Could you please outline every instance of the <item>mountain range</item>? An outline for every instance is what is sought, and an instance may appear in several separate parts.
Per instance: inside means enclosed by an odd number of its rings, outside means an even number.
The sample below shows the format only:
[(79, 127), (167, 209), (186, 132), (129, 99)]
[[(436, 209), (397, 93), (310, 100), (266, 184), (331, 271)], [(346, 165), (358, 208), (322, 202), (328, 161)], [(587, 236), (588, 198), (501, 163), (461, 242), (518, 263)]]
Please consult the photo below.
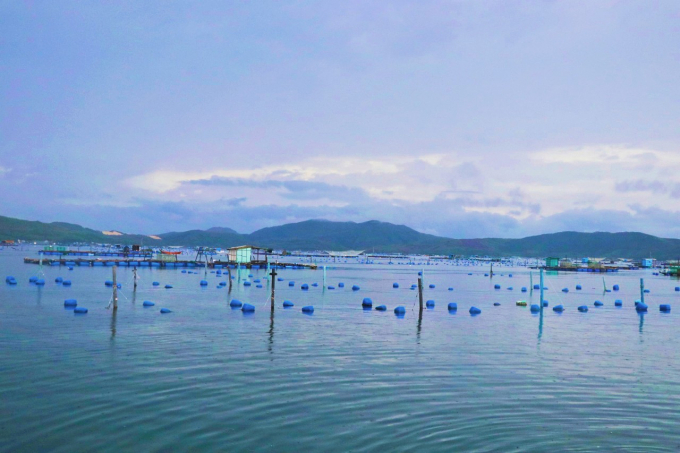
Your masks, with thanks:
[(603, 232), (588, 233), (574, 232), (564, 232), (540, 235), (517, 239), (483, 238), (477, 239), (455, 239), (420, 233), (406, 226), (377, 221), (370, 221), (361, 223), (320, 220), (311, 220), (261, 229), (249, 234), (241, 234), (230, 228), (216, 227), (205, 230), (193, 230), (152, 235), (127, 234), (114, 231), (103, 232), (68, 223), (59, 222), (47, 223), (23, 220), (0, 216), (0, 240), (47, 241), (61, 243), (85, 242), (90, 243), (139, 244), (151, 246), (188, 246), (229, 247), (246, 244), (267, 248), (290, 250), (363, 250), (390, 253), (419, 253), (428, 254), (544, 257), (548, 256), (569, 257), (611, 257), (673, 259), (680, 257), (680, 239), (667, 239), (636, 232), (609, 233)]

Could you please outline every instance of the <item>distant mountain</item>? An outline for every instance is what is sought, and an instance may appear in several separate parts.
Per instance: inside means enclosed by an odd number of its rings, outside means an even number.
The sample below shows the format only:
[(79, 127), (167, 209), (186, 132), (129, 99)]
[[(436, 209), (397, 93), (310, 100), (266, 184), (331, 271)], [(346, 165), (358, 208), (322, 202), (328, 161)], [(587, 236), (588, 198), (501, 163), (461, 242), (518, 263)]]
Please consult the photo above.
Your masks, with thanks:
[(192, 230), (181, 232), (171, 232), (151, 236), (102, 232), (71, 224), (59, 222), (47, 223), (21, 220), (0, 216), (0, 239), (20, 239), (29, 241), (114, 243), (119, 244), (139, 244), (155, 246), (204, 246), (224, 248), (247, 244), (268, 248), (291, 250), (361, 250), (391, 253), (422, 253), (429, 254), (545, 257), (550, 256), (577, 258), (582, 257), (624, 257), (638, 259), (646, 257), (661, 259), (680, 259), (680, 239), (665, 239), (637, 232), (614, 233), (591, 233), (565, 232), (541, 235), (518, 239), (485, 238), (481, 239), (451, 239), (420, 233), (406, 226), (374, 221), (360, 223), (312, 220), (261, 229), (250, 234), (240, 234), (231, 228), (215, 227), (205, 230)]

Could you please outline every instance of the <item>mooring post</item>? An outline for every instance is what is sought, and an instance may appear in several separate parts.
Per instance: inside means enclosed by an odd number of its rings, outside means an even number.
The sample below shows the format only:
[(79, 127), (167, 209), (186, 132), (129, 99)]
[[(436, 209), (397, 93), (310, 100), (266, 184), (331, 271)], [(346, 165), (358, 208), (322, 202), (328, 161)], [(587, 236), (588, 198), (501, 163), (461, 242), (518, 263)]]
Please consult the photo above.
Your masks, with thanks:
[(493, 262), (491, 262), (490, 265), (490, 278), (494, 277), (493, 276)]
[(422, 277), (418, 277), (418, 283), (419, 303), (419, 309), (422, 314), (423, 308), (423, 284)]
[(228, 275), (229, 285), (229, 291), (233, 290), (232, 289), (232, 280), (231, 269), (229, 264), (227, 264)]
[(117, 302), (118, 302), (117, 291), (117, 285), (116, 270), (116, 266), (112, 266), (113, 286), (113, 310), (116, 311), (118, 307)]
[(271, 290), (271, 311), (274, 311), (275, 297), (275, 290), (276, 274), (277, 276), (276, 269), (276, 265), (272, 267), (272, 270), (270, 274), (271, 278), (271, 285), (272, 283)]
[(540, 310), (542, 313), (543, 309), (544, 287), (544, 273), (543, 269), (540, 269)]
[(640, 278), (640, 286), (641, 302), (644, 303), (644, 279), (642, 278)]
[[(137, 271), (136, 267), (133, 268), (134, 284), (134, 290), (136, 290), (137, 286)], [(115, 266), (114, 267), (115, 269)]]
[(325, 291), (326, 287), (326, 267), (324, 264), (323, 269), (323, 288)]

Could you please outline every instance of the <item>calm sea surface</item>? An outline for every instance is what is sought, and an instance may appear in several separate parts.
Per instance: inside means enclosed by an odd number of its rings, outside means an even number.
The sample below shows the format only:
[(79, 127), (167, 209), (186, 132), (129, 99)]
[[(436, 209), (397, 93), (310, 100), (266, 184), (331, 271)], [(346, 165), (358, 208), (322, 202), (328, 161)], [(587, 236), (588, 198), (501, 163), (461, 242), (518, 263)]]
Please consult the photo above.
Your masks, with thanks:
[[(45, 287), (27, 283), (39, 266), (23, 264), (23, 256), (38, 256), (34, 251), (1, 250), (0, 255), (0, 452), (153, 451), (387, 452), (392, 451), (446, 452), (575, 451), (680, 451), (680, 303), (679, 282), (641, 270), (605, 275), (607, 287), (619, 284), (621, 291), (603, 294), (602, 275), (575, 273), (546, 276), (548, 308), (541, 317), (514, 305), (520, 298), (537, 304), (539, 295), (519, 292), (530, 283), (529, 269), (496, 268), (496, 278), (483, 277), (486, 267), (337, 264), (328, 271), (328, 282), (338, 289), (322, 291), (322, 270), (280, 270), (275, 313), (270, 313), (267, 288), (246, 287), (236, 282), (231, 293), (216, 286), (227, 277), (208, 273), (209, 287), (198, 286), (205, 273), (182, 274), (180, 270), (141, 269), (138, 290), (133, 293), (131, 268), (117, 268), (122, 287), (117, 314), (105, 308), (112, 292), (103, 282), (111, 278), (111, 268), (44, 267)], [(427, 298), (437, 302), (419, 321), (416, 293), (409, 288), (424, 267)], [(632, 303), (639, 298), (639, 277), (645, 277), (649, 314), (637, 315)], [(250, 316), (228, 306), (232, 297), (257, 306)], [(90, 312), (80, 316), (62, 306), (66, 298), (74, 298)], [(387, 312), (361, 310), (363, 297), (388, 306)], [(245, 271), (241, 279), (264, 278), (265, 270)], [(392, 310), (399, 304), (408, 308), (404, 318), (397, 318)], [(677, 312), (660, 314), (659, 303), (670, 303)], [(58, 275), (73, 281), (70, 288), (53, 282)], [(301, 314), (302, 305), (315, 305), (313, 316)], [(18, 278), (16, 287), (3, 283), (8, 274)], [(559, 302), (567, 308), (561, 316), (551, 310)], [(482, 309), (482, 315), (469, 316), (472, 304)], [(296, 307), (281, 309), (282, 300), (292, 300)], [(458, 312), (447, 311), (448, 302), (458, 302)], [(585, 315), (575, 309), (583, 303), (591, 307)], [(624, 300), (623, 308), (614, 307), (615, 298)], [(154, 301), (155, 307), (142, 307), (145, 300)], [(592, 307), (595, 300), (604, 301), (603, 308)], [(302, 283), (310, 284), (310, 291), (299, 290)], [(162, 306), (174, 312), (160, 315)]]

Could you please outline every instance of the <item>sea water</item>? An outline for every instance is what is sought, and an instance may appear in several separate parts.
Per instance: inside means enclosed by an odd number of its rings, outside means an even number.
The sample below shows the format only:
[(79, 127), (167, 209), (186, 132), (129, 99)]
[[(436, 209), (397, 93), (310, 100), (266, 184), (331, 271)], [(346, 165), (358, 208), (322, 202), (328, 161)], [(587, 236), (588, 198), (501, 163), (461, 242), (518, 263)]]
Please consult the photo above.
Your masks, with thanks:
[[(137, 291), (133, 291), (132, 268), (117, 267), (120, 284), (118, 310), (107, 309), (113, 291), (103, 283), (111, 278), (112, 268), (44, 266), (45, 287), (27, 283), (40, 267), (23, 263), (23, 256), (38, 256), (32, 251), (0, 251), (0, 276), (13, 275), (19, 280), (16, 286), (0, 284), (0, 451), (274, 451), (443, 451), (680, 451), (680, 398), (679, 315), (659, 313), (658, 305), (665, 302), (680, 311), (678, 282), (646, 271), (623, 271), (613, 274), (565, 273), (546, 275), (548, 308), (536, 315), (514, 303), (519, 299), (538, 304), (539, 292), (519, 293), (522, 286), (530, 287), (529, 268), (496, 268), (494, 278), (484, 277), (487, 267), (439, 265), (425, 266), (425, 300), (436, 300), (435, 308), (419, 313), (417, 291), (409, 290), (422, 266), (328, 264), (327, 280), (336, 290), (322, 289), (322, 270), (278, 270), (275, 311), (270, 310), (270, 290), (264, 270), (234, 272), (233, 289), (216, 287), (227, 278), (198, 269), (196, 274), (182, 274), (180, 269), (140, 268)], [(633, 302), (640, 297), (639, 277), (646, 278), (648, 314), (637, 314)], [(256, 306), (253, 315), (229, 308), (231, 298)], [(364, 296), (388, 307), (387, 312), (361, 309)], [(90, 312), (79, 316), (62, 304), (72, 297)], [(263, 288), (243, 287), (243, 280), (262, 279)], [(619, 284), (620, 292), (603, 293), (603, 275), (608, 287)], [(53, 282), (58, 276), (72, 280), (71, 288)], [(407, 307), (404, 318), (393, 315), (397, 304)], [(300, 312), (304, 305), (316, 307), (312, 316)], [(561, 315), (551, 310), (558, 302), (566, 307)], [(449, 301), (459, 304), (456, 313), (445, 309)], [(471, 317), (467, 310), (474, 305), (483, 312)], [(282, 300), (291, 300), (296, 306), (283, 310)], [(577, 306), (589, 305), (589, 313), (578, 313)], [(623, 308), (614, 307), (614, 299), (623, 299)], [(155, 307), (143, 307), (144, 300), (154, 301)], [(595, 299), (605, 302), (602, 308), (593, 307)], [(309, 291), (299, 290), (302, 283), (309, 283)], [(161, 307), (174, 311), (160, 315)]]

